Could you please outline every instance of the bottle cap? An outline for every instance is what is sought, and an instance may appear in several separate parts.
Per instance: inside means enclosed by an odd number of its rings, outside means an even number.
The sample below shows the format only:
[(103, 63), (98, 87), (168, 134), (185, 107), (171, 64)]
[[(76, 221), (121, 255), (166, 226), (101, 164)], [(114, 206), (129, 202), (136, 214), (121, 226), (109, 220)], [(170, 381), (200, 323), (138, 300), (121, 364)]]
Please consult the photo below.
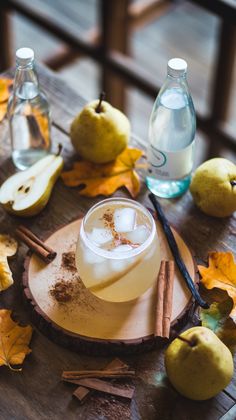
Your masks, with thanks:
[(177, 77), (184, 75), (187, 71), (187, 62), (184, 60), (180, 58), (173, 58), (168, 61), (167, 70), (167, 71), (170, 76)]
[(24, 66), (30, 63), (34, 60), (34, 51), (30, 48), (21, 48), (16, 51), (16, 61), (18, 65), (20, 65)]

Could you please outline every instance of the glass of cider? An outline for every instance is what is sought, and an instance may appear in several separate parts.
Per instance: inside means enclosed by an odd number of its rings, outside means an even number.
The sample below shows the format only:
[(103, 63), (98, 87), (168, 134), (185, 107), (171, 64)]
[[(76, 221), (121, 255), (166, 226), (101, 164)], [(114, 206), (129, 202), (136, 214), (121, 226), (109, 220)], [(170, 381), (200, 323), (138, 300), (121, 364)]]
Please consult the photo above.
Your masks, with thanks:
[(157, 234), (155, 222), (150, 212), (143, 206), (137, 202), (129, 199), (121, 198), (110, 198), (102, 201), (92, 207), (88, 212), (82, 221), (80, 231), (76, 252), (76, 264), (81, 279), (87, 289), (96, 296), (104, 300), (112, 302), (123, 302), (132, 300), (137, 298), (153, 285), (157, 277), (160, 265), (160, 246)]

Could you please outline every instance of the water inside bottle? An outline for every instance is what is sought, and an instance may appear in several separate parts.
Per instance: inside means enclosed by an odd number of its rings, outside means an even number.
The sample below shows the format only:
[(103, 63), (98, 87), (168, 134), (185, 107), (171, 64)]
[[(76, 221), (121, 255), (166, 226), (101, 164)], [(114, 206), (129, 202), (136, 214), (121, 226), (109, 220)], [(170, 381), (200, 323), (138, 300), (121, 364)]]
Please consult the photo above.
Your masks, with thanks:
[[(188, 95), (178, 88), (170, 88), (163, 92), (161, 96), (157, 98), (153, 113), (151, 118), (149, 134), (151, 145), (162, 151), (169, 152), (177, 152), (186, 148), (193, 142), (195, 131), (195, 121), (192, 103), (189, 99)], [(155, 194), (161, 197), (168, 198), (176, 197), (181, 195), (188, 189), (190, 182), (190, 173), (186, 174), (182, 179), (160, 179), (149, 169), (146, 180), (148, 188)]]
[[(160, 150), (167, 151), (175, 151), (180, 150), (188, 146), (192, 142), (195, 132), (195, 125), (192, 114), (190, 104), (188, 100), (188, 96), (179, 89), (172, 89), (174, 88), (166, 90), (158, 100), (150, 125), (150, 136), (151, 144), (158, 147)], [(173, 134), (176, 140), (173, 143)]]
[(14, 108), (13, 112), (9, 114), (10, 126), (10, 131), (13, 148), (12, 158), (15, 165), (20, 169), (26, 169), (48, 153), (50, 145), (50, 133), (49, 110), (47, 101), (44, 95), (38, 89), (37, 85), (31, 82), (24, 82), (16, 91), (12, 99), (12, 103), (9, 104), (9, 108)]

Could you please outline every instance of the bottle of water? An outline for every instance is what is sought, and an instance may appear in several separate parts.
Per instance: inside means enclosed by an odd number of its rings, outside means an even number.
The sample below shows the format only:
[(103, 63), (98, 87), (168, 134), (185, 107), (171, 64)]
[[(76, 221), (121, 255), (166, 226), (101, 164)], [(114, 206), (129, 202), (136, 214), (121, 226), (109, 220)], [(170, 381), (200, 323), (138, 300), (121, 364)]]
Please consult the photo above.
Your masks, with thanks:
[(187, 64), (183, 59), (177, 58), (169, 60), (167, 68), (167, 77), (158, 95), (154, 105), (150, 120), (149, 129), (148, 166), (146, 181), (148, 188), (156, 195), (160, 197), (169, 198), (180, 196), (188, 189), (190, 183), (191, 173), (193, 165), (194, 145), (194, 140), (196, 128), (196, 117), (193, 102), (188, 87), (186, 79)]
[(50, 149), (51, 144), (50, 137), (50, 116), (49, 105), (45, 95), (39, 88), (38, 80), (36, 72), (34, 68), (34, 51), (29, 48), (21, 48), (16, 51), (16, 69), (12, 95), (10, 96), (8, 104), (8, 117), (10, 128), (10, 132), (12, 151), (12, 158), (15, 165), (18, 169), (26, 169), (46, 154)]

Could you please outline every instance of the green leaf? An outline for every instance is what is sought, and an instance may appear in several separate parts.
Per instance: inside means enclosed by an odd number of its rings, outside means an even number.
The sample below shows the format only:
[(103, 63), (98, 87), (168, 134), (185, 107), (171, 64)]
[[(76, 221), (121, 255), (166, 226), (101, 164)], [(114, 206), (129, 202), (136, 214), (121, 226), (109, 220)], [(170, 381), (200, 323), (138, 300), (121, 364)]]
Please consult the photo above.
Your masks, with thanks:
[(236, 325), (229, 316), (233, 306), (232, 298), (228, 298), (220, 302), (214, 302), (211, 304), (209, 309), (200, 309), (200, 318), (203, 326), (208, 328), (212, 330), (224, 343), (233, 353), (236, 348)]

